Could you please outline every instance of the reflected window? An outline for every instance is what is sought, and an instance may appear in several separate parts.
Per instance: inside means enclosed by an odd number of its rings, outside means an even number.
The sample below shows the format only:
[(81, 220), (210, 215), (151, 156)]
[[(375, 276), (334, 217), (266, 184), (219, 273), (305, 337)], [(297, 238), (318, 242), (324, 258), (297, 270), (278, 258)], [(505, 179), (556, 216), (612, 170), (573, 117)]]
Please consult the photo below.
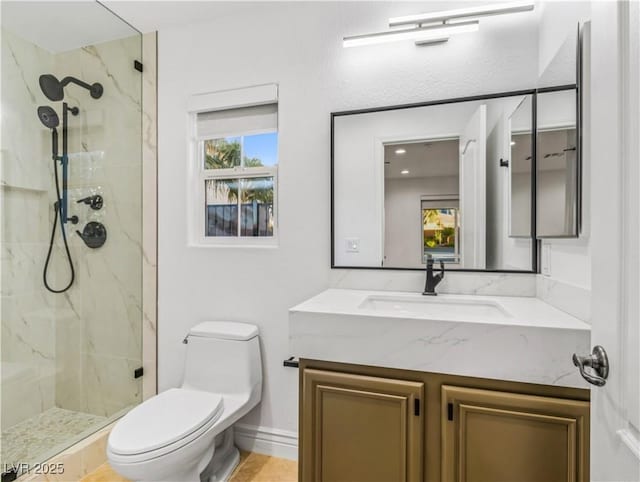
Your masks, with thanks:
[(451, 264), (460, 262), (460, 256), (459, 251), (460, 245), (458, 237), (459, 231), (459, 212), (458, 201), (433, 201), (423, 200), (421, 209), (422, 229), (422, 242), (423, 264), (426, 264), (427, 259), (431, 257), (438, 262), (442, 262)]

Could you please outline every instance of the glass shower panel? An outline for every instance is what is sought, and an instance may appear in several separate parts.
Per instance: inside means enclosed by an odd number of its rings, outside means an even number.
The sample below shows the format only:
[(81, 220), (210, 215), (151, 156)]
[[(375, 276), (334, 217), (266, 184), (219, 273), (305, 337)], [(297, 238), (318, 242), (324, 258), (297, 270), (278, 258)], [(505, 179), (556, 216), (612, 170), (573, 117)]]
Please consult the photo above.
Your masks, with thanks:
[(142, 380), (134, 374), (142, 364), (142, 136), (141, 119), (142, 77), (133, 62), (142, 60), (142, 35), (96, 2), (2, 2), (1, 47), (1, 180), (0, 187), (1, 337), (0, 341), (1, 459), (3, 473), (15, 466), (43, 461), (112, 421), (141, 401)]

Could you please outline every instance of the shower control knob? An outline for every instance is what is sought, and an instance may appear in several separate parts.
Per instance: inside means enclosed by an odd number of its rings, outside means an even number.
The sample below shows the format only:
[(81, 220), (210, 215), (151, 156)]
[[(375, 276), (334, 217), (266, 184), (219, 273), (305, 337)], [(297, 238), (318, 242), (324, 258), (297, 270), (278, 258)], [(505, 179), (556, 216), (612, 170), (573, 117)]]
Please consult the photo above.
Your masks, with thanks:
[(77, 201), (77, 203), (83, 203), (87, 205), (94, 210), (99, 210), (103, 207), (104, 201), (102, 196), (98, 194), (99, 195), (94, 195), (83, 198)]
[(75, 232), (78, 234), (88, 247), (93, 249), (101, 247), (105, 244), (107, 236), (107, 232), (106, 228), (101, 222), (91, 221), (85, 225), (82, 232), (78, 230)]

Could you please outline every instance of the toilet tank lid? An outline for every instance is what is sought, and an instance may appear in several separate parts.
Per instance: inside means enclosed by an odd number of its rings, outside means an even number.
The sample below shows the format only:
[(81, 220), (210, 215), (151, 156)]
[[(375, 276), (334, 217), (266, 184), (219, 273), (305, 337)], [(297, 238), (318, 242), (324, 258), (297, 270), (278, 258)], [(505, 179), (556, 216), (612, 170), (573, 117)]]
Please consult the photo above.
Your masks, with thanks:
[(190, 329), (189, 335), (193, 336), (244, 341), (251, 339), (257, 336), (259, 332), (257, 326), (251, 324), (245, 323), (222, 321), (206, 321), (198, 324)]

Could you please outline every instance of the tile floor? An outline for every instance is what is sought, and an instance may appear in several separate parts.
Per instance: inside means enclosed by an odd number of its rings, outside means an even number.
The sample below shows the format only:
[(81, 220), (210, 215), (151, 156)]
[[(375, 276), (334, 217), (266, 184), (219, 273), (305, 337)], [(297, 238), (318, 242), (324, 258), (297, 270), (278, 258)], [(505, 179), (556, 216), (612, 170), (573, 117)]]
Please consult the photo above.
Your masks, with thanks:
[[(241, 452), (241, 458), (240, 462), (229, 482), (297, 482), (297, 462), (254, 453)], [(96, 470), (83, 478), (81, 482), (129, 482), (118, 475), (105, 463)]]
[(60, 451), (88, 434), (95, 431), (106, 423), (107, 419), (104, 417), (53, 407), (36, 416), (23, 421), (2, 432), (2, 443), (0, 455), (0, 464), (4, 467), (19, 463), (32, 463), (39, 462)]

